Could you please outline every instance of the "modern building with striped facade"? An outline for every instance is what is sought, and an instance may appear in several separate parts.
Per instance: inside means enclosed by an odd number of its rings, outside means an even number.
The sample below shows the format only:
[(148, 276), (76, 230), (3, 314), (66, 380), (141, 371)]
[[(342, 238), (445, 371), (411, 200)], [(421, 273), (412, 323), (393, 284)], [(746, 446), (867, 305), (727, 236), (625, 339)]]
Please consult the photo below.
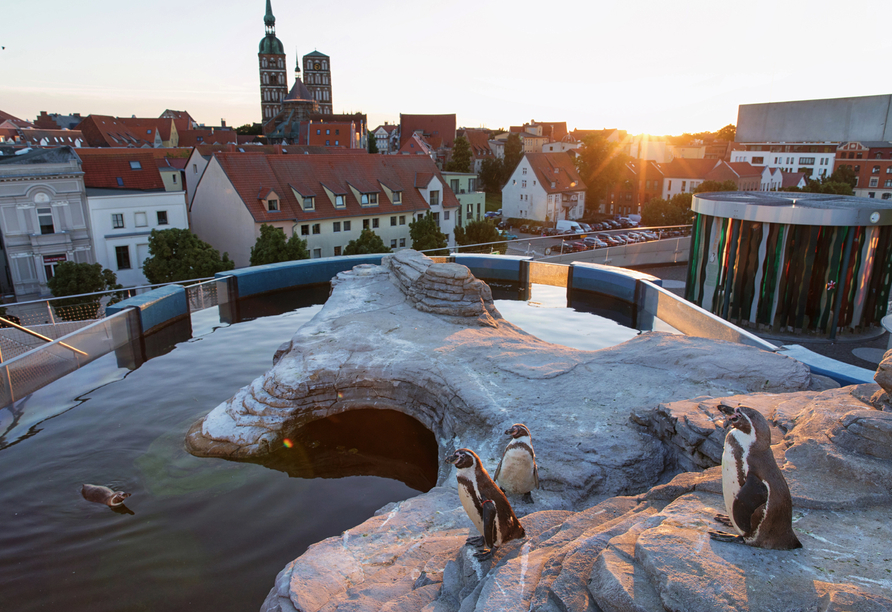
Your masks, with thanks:
[(835, 338), (837, 332), (859, 331), (878, 325), (887, 312), (892, 272), (892, 204), (868, 198), (806, 193), (727, 192), (694, 194), (692, 208), (695, 212), (685, 298), (720, 317), (740, 325), (777, 332), (815, 334)]

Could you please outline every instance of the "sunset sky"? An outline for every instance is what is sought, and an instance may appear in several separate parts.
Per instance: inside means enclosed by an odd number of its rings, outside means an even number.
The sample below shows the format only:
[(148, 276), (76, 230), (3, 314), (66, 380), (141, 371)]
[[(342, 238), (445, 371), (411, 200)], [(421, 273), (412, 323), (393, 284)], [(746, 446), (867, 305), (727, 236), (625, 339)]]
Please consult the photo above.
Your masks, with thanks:
[[(738, 104), (885, 94), (892, 92), (887, 62), (892, 53), (892, 38), (887, 34), (892, 13), (890, 1), (808, 2), (630, 0), (616, 3), (564, 0), (548, 2), (459, 0), (447, 3), (424, 0), (341, 0), (325, 3), (272, 0), (277, 35), (286, 49), (290, 87), (296, 57), (317, 49), (331, 57), (334, 112), (365, 112), (371, 129), (385, 121), (398, 122), (400, 113), (456, 113), (458, 126), (499, 128), (531, 121), (566, 121), (571, 129), (617, 128), (656, 135), (713, 130), (736, 121)], [(49, 112), (157, 117), (166, 109), (187, 110), (199, 123), (236, 126), (261, 120), (257, 49), (264, 32), (265, 0), (184, 0), (172, 4), (135, 0), (3, 0), (0, 23), (0, 110), (31, 121), (44, 109)]]

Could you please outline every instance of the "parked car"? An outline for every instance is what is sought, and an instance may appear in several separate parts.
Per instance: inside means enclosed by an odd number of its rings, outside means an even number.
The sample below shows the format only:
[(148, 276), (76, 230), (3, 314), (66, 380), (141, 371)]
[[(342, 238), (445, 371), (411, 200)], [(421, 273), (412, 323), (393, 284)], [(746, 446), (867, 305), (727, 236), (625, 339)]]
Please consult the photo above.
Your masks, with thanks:
[(586, 237), (583, 241), (588, 247), (590, 249), (606, 248), (608, 245), (607, 243), (597, 238), (593, 237)]
[(518, 240), (519, 238), (517, 235), (503, 231), (501, 233), (501, 237), (506, 240)]
[(499, 216), (496, 212), (492, 211), (489, 211), (485, 213), (484, 217), (487, 219), (497, 218)]
[(598, 234), (596, 237), (604, 242), (609, 246), (619, 246), (625, 243), (617, 239), (614, 235), (608, 234)]
[(509, 227), (508, 226), (507, 222), (503, 221), (502, 221), (497, 224), (497, 229), (501, 230), (505, 230)]
[(545, 228), (543, 232), (544, 236), (556, 236), (561, 234), (560, 230), (559, 230), (555, 228)]
[(521, 224), (523, 225), (519, 226), (518, 231), (521, 233), (530, 233), (530, 227), (526, 224)]
[(588, 250), (588, 247), (581, 241), (571, 241), (562, 243), (561, 248), (561, 252), (564, 253), (580, 252)]

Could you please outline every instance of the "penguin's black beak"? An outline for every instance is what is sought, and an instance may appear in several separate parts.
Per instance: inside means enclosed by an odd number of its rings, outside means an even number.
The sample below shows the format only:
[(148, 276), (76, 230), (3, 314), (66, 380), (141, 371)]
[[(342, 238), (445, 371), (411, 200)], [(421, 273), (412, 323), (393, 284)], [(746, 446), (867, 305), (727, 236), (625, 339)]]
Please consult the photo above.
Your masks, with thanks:
[(516, 429), (517, 428), (514, 427), (510, 428), (504, 432), (505, 435), (514, 436), (516, 433)]
[(446, 456), (444, 460), (445, 462), (450, 464), (454, 464), (458, 461), (459, 457), (460, 456), (456, 453), (451, 454), (453, 455)]

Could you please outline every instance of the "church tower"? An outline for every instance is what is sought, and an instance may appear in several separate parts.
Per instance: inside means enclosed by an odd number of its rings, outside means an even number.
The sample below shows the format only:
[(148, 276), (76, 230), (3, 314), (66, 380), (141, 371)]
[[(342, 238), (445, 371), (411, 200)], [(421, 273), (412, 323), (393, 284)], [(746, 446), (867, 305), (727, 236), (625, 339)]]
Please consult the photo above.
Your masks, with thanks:
[(261, 120), (266, 134), (266, 124), (280, 112), (282, 103), (288, 92), (286, 69), (286, 59), (283, 45), (275, 34), (275, 19), (271, 7), (271, 0), (266, 1), (266, 14), (264, 18), (266, 35), (260, 42), (258, 55), (259, 63), (261, 102), (262, 113)]
[(318, 102), (321, 113), (332, 114), (331, 77), (330, 57), (317, 51), (313, 52), (303, 56), (304, 70), (304, 83), (314, 99)]

